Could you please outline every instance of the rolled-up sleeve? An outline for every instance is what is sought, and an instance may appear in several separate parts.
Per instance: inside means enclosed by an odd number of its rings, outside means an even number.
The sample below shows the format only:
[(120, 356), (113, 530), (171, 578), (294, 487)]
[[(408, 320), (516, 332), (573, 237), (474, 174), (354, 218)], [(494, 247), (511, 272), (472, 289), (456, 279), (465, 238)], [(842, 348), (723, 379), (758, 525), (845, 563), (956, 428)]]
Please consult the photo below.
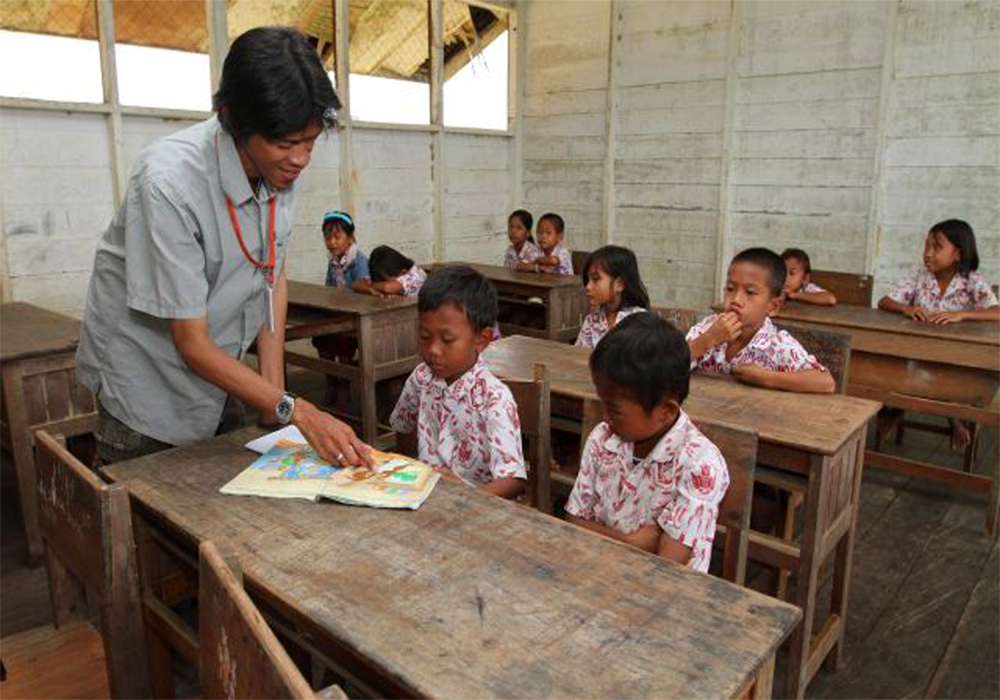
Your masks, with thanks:
[(162, 184), (149, 180), (129, 189), (129, 216), (125, 223), (126, 287), (127, 304), (130, 308), (159, 318), (174, 319), (192, 319), (206, 316), (209, 285), (205, 272), (205, 253), (197, 234), (198, 227), (185, 209), (182, 199)]

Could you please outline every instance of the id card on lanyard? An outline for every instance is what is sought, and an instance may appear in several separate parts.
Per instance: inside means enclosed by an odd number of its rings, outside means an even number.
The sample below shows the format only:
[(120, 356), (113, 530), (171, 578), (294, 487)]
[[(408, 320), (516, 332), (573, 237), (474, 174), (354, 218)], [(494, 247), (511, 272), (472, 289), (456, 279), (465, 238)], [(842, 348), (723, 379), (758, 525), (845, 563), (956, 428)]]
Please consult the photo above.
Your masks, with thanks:
[(245, 257), (255, 268), (263, 270), (266, 282), (265, 303), (265, 313), (266, 321), (269, 331), (273, 333), (275, 329), (274, 299), (274, 290), (276, 259), (276, 241), (275, 220), (277, 195), (272, 195), (269, 206), (268, 247), (268, 261), (257, 260), (249, 251), (244, 241), (239, 224), (235, 207), (227, 194), (226, 201), (232, 224), (242, 251)]

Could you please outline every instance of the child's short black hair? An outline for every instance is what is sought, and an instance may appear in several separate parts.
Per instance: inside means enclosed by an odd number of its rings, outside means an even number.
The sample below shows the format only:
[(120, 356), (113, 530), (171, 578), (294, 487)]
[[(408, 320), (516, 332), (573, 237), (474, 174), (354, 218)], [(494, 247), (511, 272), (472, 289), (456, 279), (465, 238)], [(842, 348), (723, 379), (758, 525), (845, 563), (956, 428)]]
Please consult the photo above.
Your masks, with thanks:
[(543, 215), (539, 220), (539, 225), (544, 221), (550, 221), (558, 234), (564, 233), (565, 227), (565, 223), (562, 217), (555, 213), (550, 212)]
[(771, 293), (774, 297), (779, 296), (783, 291), (787, 273), (784, 261), (772, 250), (762, 247), (753, 247), (739, 253), (732, 259), (730, 266), (740, 263), (748, 263), (759, 266), (769, 272)]
[(437, 269), (431, 272), (418, 294), (418, 313), (429, 312), (448, 304), (464, 311), (473, 329), (477, 333), (496, 324), (498, 303), (496, 290), (491, 282), (478, 272), (468, 266), (452, 266)]
[(390, 247), (385, 245), (381, 245), (373, 249), (369, 257), (369, 269), (370, 277), (373, 282), (380, 282), (396, 278), (414, 266), (414, 261)]
[(640, 312), (624, 318), (600, 340), (590, 357), (590, 372), (629, 390), (648, 414), (665, 399), (672, 399), (681, 405), (688, 395), (690, 376), (690, 352), (684, 334), (671, 324), (652, 313)]
[(635, 254), (630, 249), (614, 245), (608, 245), (597, 249), (589, 254), (583, 266), (582, 275), (583, 286), (586, 286), (589, 278), (589, 272), (592, 266), (596, 266), (612, 278), (621, 278), (624, 284), (621, 302), (621, 308), (632, 307), (639, 307), (648, 309), (650, 304), (648, 293), (642, 281)]
[(274, 140), (303, 130), (312, 124), (318, 124), (323, 130), (336, 127), (336, 111), (341, 105), (329, 77), (309, 39), (297, 29), (285, 27), (258, 27), (241, 34), (230, 47), (224, 62), (218, 90), (213, 97), (213, 108), (225, 130), (238, 141), (255, 134)]
[(940, 233), (946, 237), (952, 245), (959, 249), (960, 257), (957, 267), (958, 273), (967, 277), (969, 273), (977, 270), (979, 266), (979, 259), (974, 232), (971, 226), (963, 220), (955, 219), (949, 219), (938, 223), (931, 227), (930, 233)]
[(802, 266), (805, 274), (811, 274), (811, 264), (809, 256), (804, 250), (797, 248), (786, 248), (781, 254), (781, 258), (783, 262), (787, 262), (789, 260), (798, 260)]

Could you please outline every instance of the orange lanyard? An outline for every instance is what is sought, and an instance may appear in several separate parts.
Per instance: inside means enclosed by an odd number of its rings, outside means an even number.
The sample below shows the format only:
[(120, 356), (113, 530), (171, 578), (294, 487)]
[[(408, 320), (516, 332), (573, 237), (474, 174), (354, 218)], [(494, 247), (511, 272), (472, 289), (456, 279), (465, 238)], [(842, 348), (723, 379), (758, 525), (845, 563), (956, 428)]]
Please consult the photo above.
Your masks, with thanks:
[(227, 194), (226, 200), (229, 213), (241, 250), (248, 261), (257, 269), (263, 269), (269, 286), (274, 286), (276, 256), (275, 225), (275, 210), (276, 196), (272, 196), (270, 201), (269, 222), (269, 260), (265, 262), (255, 259), (246, 246), (241, 232), (235, 208)]

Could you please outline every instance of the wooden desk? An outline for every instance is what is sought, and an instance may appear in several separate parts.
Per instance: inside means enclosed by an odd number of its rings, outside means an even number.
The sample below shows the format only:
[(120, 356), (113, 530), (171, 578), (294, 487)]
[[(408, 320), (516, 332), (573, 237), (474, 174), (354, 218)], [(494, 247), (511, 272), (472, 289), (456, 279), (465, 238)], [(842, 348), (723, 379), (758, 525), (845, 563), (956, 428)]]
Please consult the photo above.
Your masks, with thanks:
[(300, 644), (376, 697), (649, 697), (740, 697), (759, 676), (761, 695), (769, 695), (774, 653), (801, 616), (795, 607), (658, 558), (523, 507), (444, 480), (418, 511), (395, 511), (219, 494), (217, 490), (255, 457), (241, 445), (261, 431), (251, 428), (152, 456), (104, 467), (108, 479), (125, 482), (132, 497), (144, 583), (151, 592), (150, 545), (166, 547), (187, 568), (197, 570), (197, 544), (204, 539), (229, 544), (239, 556), (248, 590), (282, 635)]
[[(805, 395), (759, 389), (723, 379), (694, 375), (684, 409), (694, 419), (715, 421), (758, 432), (758, 461), (805, 476), (808, 483), (801, 541), (798, 547), (759, 537), (751, 537), (751, 557), (798, 573), (797, 603), (803, 610), (803, 620), (792, 635), (787, 693), (801, 698), (808, 683), (829, 655), (838, 666), (842, 659), (853, 546), (867, 424), (881, 406), (873, 401), (836, 395)], [(596, 396), (588, 366), (590, 351), (525, 337), (509, 337), (490, 344), (483, 356), (494, 373), (501, 377), (529, 377), (535, 362), (549, 365), (552, 396), (580, 399)], [(820, 564), (834, 551), (836, 555), (830, 616), (814, 634)]]
[[(993, 401), (1000, 385), (1000, 322), (968, 322), (940, 325), (910, 320), (902, 315), (869, 308), (849, 307), (821, 307), (789, 302), (776, 318), (788, 323), (842, 332), (851, 335), (851, 355), (848, 389), (850, 395), (878, 400), (888, 406), (996, 426), (1000, 425), (1000, 411)], [(1000, 512), (1000, 454), (994, 457), (996, 468), (992, 478), (949, 469), (869, 450), (866, 460), (869, 465), (952, 484), (968, 490), (990, 493), (985, 529), (992, 536), (997, 534), (997, 523)]]
[[(429, 266), (429, 269), (445, 266), (464, 265), (471, 267), (479, 272), (493, 283), (497, 290), (501, 309), (499, 323), (502, 335), (523, 335), (570, 343), (574, 341), (589, 310), (588, 303), (579, 275), (568, 276), (518, 271), (499, 266), (459, 262), (452, 262)], [(518, 320), (517, 316), (524, 315), (529, 318), (537, 314), (539, 323), (537, 328)], [(543, 305), (527, 301), (533, 297), (542, 299)]]
[(80, 321), (27, 303), (11, 303), (0, 306), (0, 361), (3, 389), (2, 443), (13, 455), (26, 537), (29, 563), (33, 565), (41, 561), (43, 547), (38, 524), (33, 433), (41, 428), (68, 438), (94, 432), (97, 426), (97, 408), (92, 392), (77, 382), (75, 376), (75, 353), (79, 338)]
[(404, 297), (384, 298), (316, 284), (289, 281), (288, 320), (286, 330), (286, 341), (339, 333), (352, 333), (358, 340), (358, 365), (338, 362), (290, 351), (285, 352), (286, 362), (337, 377), (344, 378), (360, 386), (362, 438), (369, 443), (376, 441), (378, 434), (375, 388), (378, 381), (409, 374), (420, 361), (417, 345), (417, 299)]

